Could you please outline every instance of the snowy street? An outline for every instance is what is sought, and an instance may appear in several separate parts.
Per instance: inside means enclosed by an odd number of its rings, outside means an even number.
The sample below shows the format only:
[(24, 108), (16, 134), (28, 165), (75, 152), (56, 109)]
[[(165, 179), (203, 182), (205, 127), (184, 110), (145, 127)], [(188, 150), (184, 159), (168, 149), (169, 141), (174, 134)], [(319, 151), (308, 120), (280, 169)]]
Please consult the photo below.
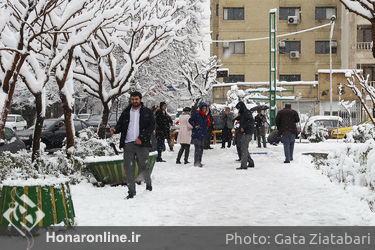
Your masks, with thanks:
[[(281, 144), (275, 147), (269, 144), (267, 149), (258, 149), (253, 141), (250, 145), (250, 152), (268, 152), (268, 155), (252, 155), (255, 162), (255, 168), (246, 170), (235, 170), (240, 164), (234, 160), (238, 158), (234, 147), (222, 149), (218, 143), (213, 150), (204, 150), (203, 161), (205, 165), (202, 169), (193, 167), (191, 163), (187, 165), (175, 165), (175, 158), (180, 145), (175, 146), (175, 152), (165, 152), (163, 156), (168, 162), (164, 163), (156, 163), (152, 174), (153, 184), (153, 192), (145, 191), (145, 185), (137, 186), (137, 194), (135, 199), (129, 200), (124, 199), (127, 193), (127, 188), (122, 186), (97, 188), (88, 183), (82, 183), (71, 187), (76, 215), (77, 224), (81, 226), (109, 225), (124, 226), (192, 225), (196, 226), (205, 225), (231, 226), (286, 225), (291, 226), (346, 225), (375, 225), (375, 214), (370, 211), (368, 204), (353, 195), (338, 184), (332, 182), (309, 162), (309, 158), (300, 154), (304, 152), (325, 152), (336, 149), (344, 144), (330, 141), (325, 143), (315, 144), (295, 144), (295, 160), (290, 164), (284, 164), (283, 148)], [(190, 153), (190, 162), (194, 149), (192, 145)]]

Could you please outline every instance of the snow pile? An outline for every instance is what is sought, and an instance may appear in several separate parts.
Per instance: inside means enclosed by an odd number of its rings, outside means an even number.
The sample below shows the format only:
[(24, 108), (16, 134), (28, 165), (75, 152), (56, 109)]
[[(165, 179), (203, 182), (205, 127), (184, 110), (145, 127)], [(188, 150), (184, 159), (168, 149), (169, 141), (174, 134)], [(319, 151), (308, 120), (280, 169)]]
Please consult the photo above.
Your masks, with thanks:
[(331, 181), (343, 185), (345, 189), (353, 189), (359, 192), (360, 197), (367, 201), (373, 211), (375, 208), (375, 145), (375, 140), (368, 140), (367, 142), (359, 144), (349, 143), (342, 150), (342, 148), (328, 154), (328, 159), (316, 159), (314, 161), (316, 168), (321, 170), (324, 175), (328, 176)]
[(362, 124), (357, 126), (353, 126), (352, 131), (346, 134), (347, 138), (346, 137), (345, 142), (352, 143), (363, 143), (370, 140), (374, 140), (375, 136), (375, 128), (372, 124), (368, 123), (364, 124)]
[(0, 166), (8, 166), (0, 168), (0, 182), (11, 183), (15, 184), (14, 180), (18, 180), (20, 182), (27, 180), (27, 183), (36, 183), (40, 180), (49, 180), (55, 178), (60, 178), (65, 177), (72, 183), (78, 183), (85, 179), (90, 179), (90, 174), (85, 167), (85, 159), (97, 156), (114, 156), (115, 154), (109, 143), (119, 144), (119, 135), (112, 136), (111, 138), (105, 139), (99, 139), (98, 135), (89, 129), (85, 129), (80, 134), (79, 138), (76, 138), (75, 146), (70, 148), (68, 151), (64, 148), (56, 152), (51, 156), (42, 151), (34, 163), (31, 160), (31, 154), (25, 151), (21, 151), (15, 154), (8, 152), (3, 152), (0, 158)]
[(308, 136), (309, 135), (307, 139), (311, 142), (314, 143), (325, 141), (325, 136), (326, 138), (329, 134), (327, 128), (320, 126), (317, 123), (313, 122), (309, 124), (308, 123), (306, 131), (307, 131)]

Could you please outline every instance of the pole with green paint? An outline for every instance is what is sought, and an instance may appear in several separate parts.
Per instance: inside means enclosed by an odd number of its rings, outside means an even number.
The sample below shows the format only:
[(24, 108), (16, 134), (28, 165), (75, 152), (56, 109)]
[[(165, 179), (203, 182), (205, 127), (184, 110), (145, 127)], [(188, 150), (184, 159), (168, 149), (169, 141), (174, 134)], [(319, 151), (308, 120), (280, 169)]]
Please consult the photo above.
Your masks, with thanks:
[(270, 89), (269, 93), (270, 117), (270, 127), (271, 131), (275, 130), (276, 128), (275, 117), (276, 119), (276, 97), (277, 75), (277, 70), (276, 53), (277, 55), (276, 38), (277, 29), (276, 22), (276, 17), (277, 9), (271, 9), (269, 13), (269, 65), (269, 85)]

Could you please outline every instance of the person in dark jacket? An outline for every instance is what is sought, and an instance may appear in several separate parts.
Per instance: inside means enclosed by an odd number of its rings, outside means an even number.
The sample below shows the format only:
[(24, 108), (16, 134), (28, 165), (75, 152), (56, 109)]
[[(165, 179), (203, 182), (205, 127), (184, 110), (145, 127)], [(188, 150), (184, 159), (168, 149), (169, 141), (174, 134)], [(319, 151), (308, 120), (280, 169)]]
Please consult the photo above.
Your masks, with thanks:
[(283, 143), (284, 147), (285, 160), (284, 163), (291, 163), (289, 162), (293, 160), (293, 155), (295, 139), (296, 138), (297, 130), (296, 123), (300, 122), (299, 121), (299, 116), (297, 112), (295, 110), (291, 109), (291, 104), (287, 103), (289, 104), (285, 104), (285, 108), (277, 113), (276, 120), (276, 125), (280, 134), (281, 134), (281, 142)]
[(266, 136), (265, 129), (265, 124), (267, 121), (266, 117), (262, 114), (262, 110), (258, 110), (258, 113), (255, 118), (256, 132), (257, 136), (258, 148), (261, 148), (261, 140), (262, 138), (263, 146), (265, 149), (266, 147), (266, 139), (265, 134)]
[(240, 116), (239, 113), (237, 117), (233, 119), (233, 121), (235, 124), (235, 132), (234, 141), (234, 145), (236, 145), (237, 155), (238, 153), (238, 159), (235, 161), (241, 161), (241, 139), (242, 135), (241, 130), (239, 124), (240, 120)]
[(241, 166), (237, 169), (241, 170), (242, 169), (247, 169), (248, 167), (252, 168), (254, 167), (254, 163), (252, 159), (248, 150), (249, 144), (252, 138), (252, 136), (254, 132), (254, 120), (251, 111), (247, 109), (246, 105), (241, 101), (236, 105), (236, 107), (239, 111), (240, 117), (239, 116), (240, 122), (240, 130), (242, 134), (241, 139)]
[(124, 154), (124, 167), (126, 175), (128, 190), (128, 194), (127, 199), (133, 198), (136, 194), (135, 183), (135, 166), (134, 162), (136, 159), (141, 174), (143, 174), (146, 184), (146, 190), (152, 191), (149, 163), (149, 151), (151, 146), (150, 139), (155, 126), (155, 122), (153, 114), (151, 110), (143, 106), (141, 93), (137, 92), (132, 92), (130, 95), (131, 104), (123, 111), (115, 127), (116, 128), (111, 128), (111, 133), (121, 133), (120, 142), (120, 148), (123, 148)]
[(189, 120), (189, 123), (193, 126), (192, 135), (192, 139), (191, 143), (194, 144), (195, 148), (194, 161), (194, 166), (199, 167), (203, 167), (202, 160), (203, 151), (205, 140), (207, 133), (207, 129), (211, 122), (209, 117), (208, 117), (206, 113), (207, 109), (207, 104), (203, 102), (199, 105), (199, 110), (194, 113)]
[(207, 133), (206, 135), (204, 149), (214, 149), (209, 145), (211, 144), (211, 140), (213, 129), (214, 122), (212, 116), (211, 110), (210, 109), (208, 105), (207, 107), (207, 111), (206, 111), (208, 119), (210, 119), (210, 124), (207, 129)]
[[(155, 129), (152, 133), (151, 138), (151, 148), (150, 152), (158, 151), (157, 150), (157, 145), (156, 132)], [(160, 108), (156, 105), (152, 107), (152, 110), (151, 108), (154, 118), (156, 117), (156, 113), (159, 109)]]
[(228, 143), (228, 148), (230, 148), (232, 139), (233, 120), (233, 113), (230, 112), (230, 108), (228, 107), (226, 107), (224, 112), (222, 113), (221, 118), (223, 122), (224, 126), (222, 132), (222, 148), (225, 148), (225, 144)]
[(164, 149), (165, 145), (165, 139), (169, 140), (168, 139), (170, 135), (170, 128), (172, 125), (172, 121), (171, 117), (167, 114), (166, 110), (167, 106), (165, 102), (161, 102), (160, 104), (160, 108), (156, 113), (156, 119), (155, 117), (156, 123), (156, 128), (157, 148), (158, 154), (156, 162), (164, 162), (166, 161), (162, 159), (162, 153)]

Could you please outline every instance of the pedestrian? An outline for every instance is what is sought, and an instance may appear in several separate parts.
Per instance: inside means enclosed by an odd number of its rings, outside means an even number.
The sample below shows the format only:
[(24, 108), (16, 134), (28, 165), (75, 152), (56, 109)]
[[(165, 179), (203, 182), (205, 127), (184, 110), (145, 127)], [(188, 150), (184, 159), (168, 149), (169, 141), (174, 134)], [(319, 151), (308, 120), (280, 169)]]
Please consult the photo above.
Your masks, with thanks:
[(189, 120), (189, 122), (192, 126), (193, 127), (192, 134), (192, 139), (191, 143), (194, 144), (195, 148), (194, 159), (194, 166), (199, 167), (203, 167), (202, 160), (203, 150), (208, 128), (211, 122), (209, 116), (207, 116), (207, 104), (203, 102), (199, 105), (199, 110), (194, 113)]
[(188, 160), (189, 156), (191, 139), (193, 126), (189, 123), (189, 120), (191, 116), (191, 108), (187, 107), (183, 108), (183, 112), (179, 117), (179, 125), (180, 127), (177, 139), (177, 143), (181, 144), (181, 147), (178, 153), (176, 161), (176, 164), (181, 164), (180, 160), (182, 156), (182, 155), (185, 151), (184, 160), (184, 164), (186, 164), (190, 163)]
[[(157, 145), (156, 132), (154, 129), (151, 136), (151, 148), (150, 152), (158, 151), (157, 150)], [(153, 116), (155, 120), (156, 117), (156, 113), (159, 109), (160, 108), (156, 105), (154, 106), (153, 106), (151, 110), (152, 110)]]
[(231, 112), (229, 107), (226, 107), (224, 112), (222, 113), (221, 118), (223, 122), (224, 126), (222, 130), (222, 148), (225, 148), (225, 144), (228, 143), (227, 147), (230, 148), (232, 140), (232, 130), (234, 126), (233, 123), (233, 113)]
[(265, 134), (266, 136), (265, 129), (265, 125), (267, 121), (267, 120), (264, 114), (263, 116), (262, 110), (257, 110), (258, 113), (255, 118), (256, 132), (257, 136), (258, 148), (261, 148), (261, 140), (262, 138), (263, 146), (265, 149), (266, 147), (266, 139)]
[(284, 163), (290, 163), (290, 161), (293, 161), (293, 157), (294, 145), (297, 132), (296, 122), (297, 123), (300, 121), (299, 116), (297, 112), (291, 108), (291, 104), (287, 103), (286, 105), (285, 103), (285, 108), (281, 110), (277, 113), (276, 120), (276, 125), (278, 130), (281, 135), (281, 142), (283, 143), (284, 147), (285, 160)]
[(205, 140), (204, 149), (214, 149), (210, 146), (211, 142), (211, 139), (213, 130), (214, 120), (213, 121), (211, 110), (209, 106), (207, 106), (207, 110), (206, 113), (209, 120), (210, 118), (210, 124), (207, 129), (207, 132)]
[(238, 169), (238, 170), (247, 169), (248, 167), (253, 168), (254, 166), (254, 162), (252, 159), (248, 150), (249, 144), (252, 138), (252, 136), (254, 132), (254, 121), (253, 116), (251, 111), (247, 109), (246, 105), (241, 101), (236, 105), (236, 107), (239, 111), (240, 117), (239, 116), (240, 122), (240, 132), (242, 133), (241, 138), (241, 165)]
[(170, 117), (166, 112), (167, 106), (168, 105), (164, 102), (160, 102), (160, 108), (156, 113), (156, 119), (155, 117), (156, 123), (156, 128), (157, 148), (158, 154), (156, 162), (164, 162), (166, 161), (162, 159), (162, 153), (165, 149), (165, 139), (169, 140), (168, 139), (170, 135), (170, 128), (172, 124), (172, 121)]
[(133, 162), (137, 161), (138, 167), (146, 182), (146, 190), (152, 191), (152, 186), (150, 174), (151, 173), (149, 163), (149, 151), (151, 146), (150, 139), (155, 126), (155, 122), (152, 111), (144, 106), (141, 101), (142, 97), (141, 93), (135, 91), (135, 92), (130, 93), (130, 100), (131, 104), (123, 111), (115, 127), (110, 129), (111, 134), (117, 133), (121, 133), (120, 142), (120, 148), (123, 148), (124, 154), (124, 167), (126, 175), (126, 180), (128, 188), (128, 194), (127, 199), (133, 198), (136, 194), (135, 183), (135, 170), (136, 166)]
[(240, 121), (239, 120), (240, 116), (239, 113), (237, 117), (233, 119), (234, 124), (235, 122), (234, 128), (235, 128), (234, 145), (236, 145), (237, 155), (238, 153), (238, 159), (235, 161), (241, 161), (241, 137), (242, 135), (241, 130), (239, 125)]

